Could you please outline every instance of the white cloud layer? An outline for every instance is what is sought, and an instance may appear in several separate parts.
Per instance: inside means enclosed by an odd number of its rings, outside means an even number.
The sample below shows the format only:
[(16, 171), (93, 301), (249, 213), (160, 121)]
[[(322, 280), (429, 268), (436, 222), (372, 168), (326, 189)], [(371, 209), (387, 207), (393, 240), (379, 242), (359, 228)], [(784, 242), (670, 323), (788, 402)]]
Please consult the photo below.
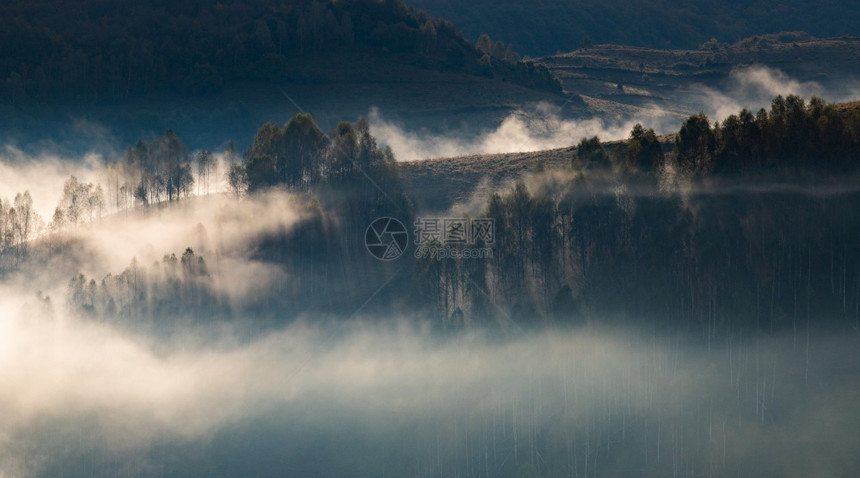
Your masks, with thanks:
[[(565, 434), (578, 436), (579, 446), (569, 449), (582, 466), (591, 459), (586, 447), (603, 447), (605, 467), (640, 467), (645, 475), (660, 475), (671, 461), (723, 473), (775, 473), (783, 476), (840, 475), (857, 461), (851, 453), (860, 444), (853, 425), (860, 417), (850, 398), (860, 393), (855, 369), (846, 366), (857, 339), (813, 335), (808, 358), (790, 336), (724, 345), (714, 352), (674, 339), (608, 331), (546, 331), (500, 342), (475, 336), (441, 342), (390, 318), (377, 325), (351, 325), (339, 330), (298, 324), (243, 345), (230, 332), (205, 346), (180, 345), (159, 354), (144, 342), (123, 335), (105, 325), (84, 323), (57, 313), (53, 318), (17, 311), (8, 290), (3, 290), (0, 344), (0, 476), (39, 476), (58, 459), (83, 469), (96, 461), (146, 457), (138, 473), (153, 465), (149, 449), (163, 442), (207, 447), (215, 437), (251, 427), (244, 439), (265, 440), (270, 426), (298, 441), (277, 445), (287, 455), (306, 439), (313, 448), (357, 429), (368, 436), (354, 447), (400, 447), (419, 456), (454, 453), (453, 447), (475, 446), (481, 457), (495, 439), (508, 444), (512, 427), (521, 427), (521, 461), (533, 452), (532, 434), (562, 441)], [(550, 454), (557, 444), (541, 440), (540, 449), (556, 467), (572, 462)], [(38, 432), (47, 425), (59, 433), (60, 443), (49, 441)], [(330, 448), (319, 458), (337, 461), (336, 453), (351, 453)], [(249, 462), (268, 458), (250, 450), (241, 457)], [(440, 438), (447, 445), (443, 451), (423, 447)], [(624, 447), (650, 455), (629, 456)], [(170, 460), (183, 460), (163, 450)], [(400, 426), (412, 433), (402, 437)]]
[[(561, 117), (558, 105), (541, 103), (536, 105), (527, 105), (507, 117), (495, 128), (488, 129), (474, 137), (463, 137), (455, 132), (443, 134), (409, 131), (386, 119), (378, 109), (372, 109), (368, 116), (372, 133), (382, 143), (390, 146), (399, 160), (403, 161), (474, 154), (485, 154), (527, 152), (573, 146), (583, 137), (599, 136), (602, 141), (626, 139), (637, 122), (660, 133), (668, 133), (678, 130), (682, 121), (677, 115), (670, 114), (655, 106), (640, 111), (651, 111), (647, 116), (631, 118), (621, 121), (599, 118), (568, 119)], [(754, 112), (763, 107), (768, 109), (774, 96), (796, 94), (808, 99), (815, 95), (832, 102), (856, 99), (860, 87), (845, 86), (843, 93), (832, 94), (816, 82), (803, 82), (795, 80), (779, 70), (759, 65), (735, 68), (730, 74), (729, 85), (724, 91), (698, 84), (691, 85), (677, 102), (705, 112), (712, 120), (722, 120), (746, 107)]]

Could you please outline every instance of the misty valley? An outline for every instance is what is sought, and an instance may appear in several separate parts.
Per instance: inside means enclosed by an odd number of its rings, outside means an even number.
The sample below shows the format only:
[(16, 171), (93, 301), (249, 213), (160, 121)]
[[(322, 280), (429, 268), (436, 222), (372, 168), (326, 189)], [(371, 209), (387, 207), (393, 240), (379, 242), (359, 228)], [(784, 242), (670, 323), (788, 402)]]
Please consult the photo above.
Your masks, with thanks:
[(860, 13), (856, 6), (769, 0), (738, 2), (450, 2), (442, 0), (138, 0), (27, 0), (0, 3), (0, 456), (0, 477), (764, 477), (857, 476), (860, 465), (860, 209)]
[[(700, 116), (689, 117), (671, 145), (638, 124), (623, 144), (583, 138), (561, 166), (534, 167), (481, 200), (481, 191), (440, 211), (412, 198), (413, 172), (375, 139), (364, 120), (323, 133), (310, 115), (299, 114), (282, 126), (264, 124), (241, 159), (233, 147), (191, 154), (172, 130), (148, 143), (139, 140), (117, 161), (90, 162), (79, 171), (97, 181), (57, 177), (59, 202), (46, 224), (29, 190), (3, 202), (3, 431), (2, 466), (10, 476), (158, 475), (489, 476), (844, 475), (856, 466), (857, 335), (860, 325), (860, 266), (856, 136), (807, 148), (833, 132), (820, 118), (839, 120), (847, 132), (860, 130), (857, 110), (791, 96), (754, 116), (745, 110), (713, 127)], [(387, 256), (397, 230), (379, 247), (367, 241), (381, 217), (404, 228), (396, 256)], [(31, 177), (47, 160), (9, 165), (19, 177)], [(482, 235), (456, 234), (455, 227), (489, 225)], [(477, 246), (488, 255), (453, 254)], [(432, 193), (454, 196), (440, 183)], [(788, 136), (797, 144), (790, 149), (778, 138)]]

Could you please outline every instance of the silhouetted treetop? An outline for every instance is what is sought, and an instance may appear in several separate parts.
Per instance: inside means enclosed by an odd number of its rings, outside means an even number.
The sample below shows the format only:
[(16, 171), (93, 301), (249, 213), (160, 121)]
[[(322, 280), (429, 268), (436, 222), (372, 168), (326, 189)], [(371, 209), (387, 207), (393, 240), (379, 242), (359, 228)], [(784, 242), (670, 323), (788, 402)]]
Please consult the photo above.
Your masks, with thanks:
[(605, 167), (610, 164), (610, 157), (597, 136), (589, 138), (582, 138), (578, 145), (571, 164), (576, 168)]
[(673, 158), (681, 169), (703, 177), (709, 174), (738, 174), (759, 172), (766, 168), (778, 167), (785, 171), (811, 171), (839, 173), (858, 168), (860, 162), (860, 110), (827, 103), (822, 99), (814, 97), (807, 103), (797, 95), (774, 97), (769, 112), (762, 108), (754, 115), (746, 109), (712, 126), (704, 114), (693, 115), (684, 122), (677, 136)]

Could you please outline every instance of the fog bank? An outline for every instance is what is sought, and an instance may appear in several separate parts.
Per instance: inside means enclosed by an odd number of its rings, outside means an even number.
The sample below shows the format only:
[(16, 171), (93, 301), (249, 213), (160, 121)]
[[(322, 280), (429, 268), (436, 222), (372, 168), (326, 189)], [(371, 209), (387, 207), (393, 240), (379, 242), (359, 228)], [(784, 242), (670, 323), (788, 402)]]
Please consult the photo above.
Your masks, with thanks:
[(120, 473), (169, 476), (179, 474), (280, 476), (286, 473), (320, 476), (442, 475), (515, 476), (530, 472), (543, 476), (666, 476), (670, 474), (809, 476), (846, 476), (860, 464), (854, 452), (860, 444), (855, 429), (860, 424), (857, 337), (817, 333), (728, 341), (709, 348), (680, 337), (594, 329), (552, 330), (501, 340), (474, 334), (445, 339), (431, 337), (418, 326), (389, 318), (377, 324), (356, 322), (335, 328), (300, 322), (249, 343), (236, 340), (236, 333), (222, 329), (219, 339), (204, 346), (188, 344), (157, 353), (144, 341), (129, 338), (109, 327), (66, 317), (58, 306), (21, 308), (4, 288), (0, 330), (0, 475), (11, 476), (110, 476)]

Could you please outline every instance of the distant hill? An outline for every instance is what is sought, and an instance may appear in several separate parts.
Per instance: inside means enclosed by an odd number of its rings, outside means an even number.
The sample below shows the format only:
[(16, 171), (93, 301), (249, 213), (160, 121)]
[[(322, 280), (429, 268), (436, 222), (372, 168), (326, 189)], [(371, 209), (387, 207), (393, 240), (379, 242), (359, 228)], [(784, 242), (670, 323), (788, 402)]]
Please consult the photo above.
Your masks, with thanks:
[[(387, 73), (376, 68), (373, 60), (380, 58), (430, 69), (500, 77), (530, 86), (553, 88), (552, 79), (533, 68), (495, 61), (496, 65), (481, 64), (482, 53), (464, 39), (450, 22), (430, 16), (397, 0), (292, 1), (256, 0), (210, 2), (198, 0), (171, 1), (145, 0), (130, 4), (115, 0), (41, 0), (4, 2), (0, 7), (5, 26), (0, 30), (0, 74), (5, 98), (16, 101), (64, 98), (115, 99), (167, 89), (193, 95), (215, 94), (226, 84), (242, 80), (320, 82), (334, 75), (360, 72), (364, 79), (384, 78)], [(342, 56), (359, 57), (366, 63), (343, 63)]]
[(611, 108), (627, 112), (642, 108), (656, 108), (684, 115), (691, 114), (702, 109), (701, 86), (731, 94), (736, 86), (732, 77), (740, 69), (767, 67), (775, 74), (786, 74), (787, 78), (774, 78), (774, 82), (804, 84), (820, 90), (794, 93), (826, 95), (839, 100), (851, 97), (860, 81), (860, 37), (816, 38), (804, 32), (783, 32), (778, 34), (753, 36), (731, 44), (711, 42), (698, 49), (661, 49), (603, 44), (546, 57), (539, 60), (561, 79), (566, 90), (583, 95), (587, 104), (594, 109), (609, 112)]
[(409, 0), (410, 4), (449, 19), (461, 28), (466, 38), (477, 39), (483, 32), (511, 44), (518, 52), (533, 56), (542, 56), (570, 50), (588, 44), (612, 43), (659, 48), (694, 48), (712, 38), (731, 43), (750, 36), (796, 30), (803, 30), (820, 37), (860, 34), (860, 2), (782, 0), (729, 1), (707, 0), (690, 1), (648, 0), (637, 1), (625, 0), (598, 1), (540, 0), (526, 2), (511, 0)]
[[(429, 159), (401, 163), (403, 176), (410, 190), (410, 195), (417, 207), (432, 211), (446, 211), (457, 203), (465, 204), (476, 199), (480, 205), (493, 193), (509, 189), (514, 183), (530, 173), (546, 171), (562, 171), (571, 169), (571, 161), (576, 155), (578, 138), (571, 138), (570, 146), (548, 150), (518, 153), (464, 155), (458, 157)], [(768, 169), (757, 169), (741, 181), (755, 182), (762, 178), (772, 184), (782, 181), (798, 184), (803, 182), (798, 176), (786, 175), (786, 170)], [(853, 121), (856, 125), (860, 118), (860, 100), (829, 105), (843, 121)], [(630, 138), (602, 143), (611, 157), (617, 157), (629, 146)], [(677, 132), (656, 136), (665, 155), (671, 156), (675, 147)], [(853, 182), (857, 176), (840, 171), (833, 177), (812, 174), (806, 179), (813, 178), (817, 181), (839, 179)], [(820, 160), (794, 163), (786, 169), (791, 172), (803, 171), (812, 164), (822, 162)], [(855, 164), (860, 155), (860, 150), (845, 150)], [(725, 167), (719, 171), (732, 181), (740, 181), (739, 176), (728, 174)], [(779, 157), (780, 162), (789, 163), (788, 157)], [(839, 169), (829, 164), (830, 172), (835, 172)], [(831, 124), (822, 120), (821, 125)], [(807, 111), (812, 109), (811, 103)]]
[(215, 2), (200, 0), (142, 0), (131, 4), (117, 0), (37, 0), (0, 3), (0, 137), (24, 144), (46, 140), (69, 142), (79, 124), (106, 124), (122, 143), (172, 127), (189, 139), (189, 145), (207, 147), (224, 138), (251, 136), (253, 126), (265, 121), (282, 122), (302, 108), (313, 113), (327, 126), (368, 113), (371, 106), (378, 106), (390, 117), (405, 116), (417, 111), (468, 110), (463, 119), (504, 117), (514, 104), (560, 96), (561, 84), (539, 65), (490, 57), (464, 38), (451, 23), (404, 4), (402, 0), (226, 0)]

